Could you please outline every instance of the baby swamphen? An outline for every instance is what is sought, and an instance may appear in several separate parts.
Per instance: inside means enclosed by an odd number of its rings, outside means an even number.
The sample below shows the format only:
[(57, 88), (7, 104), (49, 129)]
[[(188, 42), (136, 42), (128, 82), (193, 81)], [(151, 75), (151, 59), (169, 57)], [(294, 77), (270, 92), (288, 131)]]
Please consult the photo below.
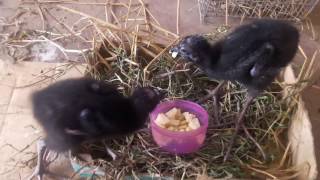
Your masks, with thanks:
[[(288, 65), (293, 59), (298, 49), (299, 37), (299, 32), (295, 27), (284, 21), (278, 20), (261, 19), (239, 27), (221, 40), (211, 45), (204, 37), (197, 35), (186, 36), (179, 44), (171, 49), (171, 52), (175, 52), (184, 59), (192, 62), (198, 66), (211, 78), (223, 81), (200, 102), (204, 101), (213, 95), (217, 99), (217, 92), (223, 85), (226, 80), (239, 82), (246, 87), (248, 91), (246, 101), (237, 119), (236, 124), (235, 133), (231, 140), (223, 161), (227, 160), (240, 127), (242, 127), (251, 140), (252, 138), (243, 124), (244, 115), (248, 107), (255, 97), (269, 86), (282, 69)], [(218, 119), (218, 115), (217, 108), (215, 108), (215, 119)], [(214, 107), (218, 106), (217, 100)]]
[(89, 78), (78, 78), (59, 81), (42, 90), (35, 92), (32, 96), (33, 111), (35, 117), (46, 133), (45, 139), (38, 142), (38, 164), (31, 178), (37, 175), (40, 180), (45, 172), (43, 161), (46, 148), (59, 153), (78, 147), (82, 142), (104, 138), (111, 138), (117, 136), (125, 135), (133, 132), (143, 127), (147, 119), (148, 115), (160, 101), (162, 97), (157, 90), (148, 87), (136, 89), (130, 97), (125, 97), (114, 87), (103, 82)]

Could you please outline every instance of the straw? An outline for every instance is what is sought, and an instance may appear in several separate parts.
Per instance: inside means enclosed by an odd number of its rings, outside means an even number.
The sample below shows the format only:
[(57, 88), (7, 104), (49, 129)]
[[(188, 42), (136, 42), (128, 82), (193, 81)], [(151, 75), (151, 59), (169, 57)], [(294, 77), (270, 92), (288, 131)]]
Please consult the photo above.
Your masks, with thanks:
[[(1, 44), (17, 53), (22, 48), (29, 48), (38, 43), (48, 42), (55, 46), (61, 53), (60, 59), (72, 59), (77, 55), (82, 57), (81, 61), (87, 64), (87, 74), (97, 79), (116, 85), (121, 93), (125, 95), (130, 95), (136, 87), (141, 85), (154, 87), (160, 89), (166, 93), (166, 100), (181, 99), (196, 101), (205, 96), (208, 89), (215, 89), (217, 81), (211, 80), (196, 67), (179, 59), (173, 59), (168, 51), (179, 39), (179, 2), (177, 2), (177, 33), (172, 32), (161, 26), (161, 25), (142, 0), (125, 3), (89, 3), (73, 1), (53, 1), (22, 2), (38, 13), (42, 29), (37, 29), (31, 32), (22, 29), (18, 24), (28, 11), (20, 13), (10, 20), (3, 20), (4, 24), (9, 25), (15, 28), (16, 33), (6, 32), (0, 35)], [(232, 158), (223, 165), (222, 160), (226, 147), (234, 131), (234, 121), (241, 108), (246, 92), (239, 84), (228, 83), (220, 100), (220, 113), (224, 123), (212, 125), (208, 130), (207, 137), (204, 145), (198, 152), (189, 155), (177, 156), (168, 153), (162, 150), (155, 144), (147, 127), (132, 135), (113, 139), (105, 139), (103, 144), (84, 144), (82, 149), (90, 153), (94, 149), (100, 149), (105, 153), (105, 144), (112, 148), (119, 158), (113, 162), (104, 157), (95, 159), (91, 162), (82, 162), (91, 165), (98, 165), (106, 170), (106, 178), (113, 178), (120, 179), (127, 175), (137, 176), (144, 174), (159, 176), (173, 176), (180, 179), (194, 178), (206, 172), (209, 177), (220, 178), (231, 176), (245, 178), (251, 177), (258, 178), (285, 178), (298, 176), (297, 168), (290, 165), (291, 158), (288, 144), (285, 139), (290, 121), (290, 117), (294, 114), (299, 97), (299, 92), (309, 85), (308, 79), (314, 74), (315, 69), (310, 67), (319, 67), (316, 62), (318, 51), (311, 57), (307, 57), (301, 46), (298, 51), (304, 58), (306, 62), (303, 66), (300, 74), (297, 83), (288, 85), (280, 82), (272, 84), (250, 107), (245, 117), (246, 129), (258, 144), (255, 144), (242, 133), (236, 142), (232, 150)], [(214, 42), (225, 36), (228, 32), (228, 18), (235, 4), (227, 0), (227, 5), (224, 10), (228, 10), (225, 24), (219, 26), (203, 36)], [(79, 10), (60, 5), (96, 5), (105, 8), (105, 18), (100, 19)], [(79, 16), (79, 20), (71, 24), (64, 23), (57, 14), (53, 13), (51, 6), (62, 10), (67, 14)], [(38, 81), (18, 88), (22, 88), (32, 86), (38, 83), (60, 77), (66, 71), (61, 71), (50, 77), (46, 71), (44, 76)], [(64, 40), (73, 40), (73, 38), (79, 39), (85, 44), (86, 48), (64, 46)], [(41, 24), (50, 24), (45, 17), (51, 17), (56, 25), (63, 28), (57, 31), (47, 29)], [(212, 117), (213, 102), (209, 100), (202, 105)], [(111, 7), (125, 8), (123, 16), (116, 13)], [(281, 95), (284, 89), (291, 91), (291, 96), (285, 97)], [(25, 54), (12, 57), (20, 60)], [(112, 17), (113, 21), (109, 20), (108, 16)], [(133, 20), (134, 26), (129, 19)], [(51, 29), (59, 29), (55, 27)]]

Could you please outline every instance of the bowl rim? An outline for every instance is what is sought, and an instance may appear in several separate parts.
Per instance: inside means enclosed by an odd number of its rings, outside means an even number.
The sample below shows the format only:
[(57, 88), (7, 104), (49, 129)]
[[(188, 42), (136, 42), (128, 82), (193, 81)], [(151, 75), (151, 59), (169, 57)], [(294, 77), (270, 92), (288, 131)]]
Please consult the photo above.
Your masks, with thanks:
[[(157, 105), (155, 109), (151, 112), (149, 116), (150, 116), (151, 130), (155, 130), (161, 133), (161, 134), (171, 136), (169, 135), (178, 136), (193, 136), (207, 132), (209, 117), (208, 112), (200, 105), (194, 102), (186, 100), (170, 100), (168, 101), (162, 102)], [(189, 104), (196, 107), (199, 111), (200, 109), (200, 113), (204, 115), (204, 122), (203, 122), (199, 119), (201, 121), (202, 125), (198, 129), (185, 132), (186, 131), (180, 132), (182, 131), (172, 131), (159, 127), (155, 122), (156, 116), (159, 115), (154, 113), (157, 109), (165, 107), (167, 104), (176, 103), (174, 102), (179, 102), (183, 104)]]

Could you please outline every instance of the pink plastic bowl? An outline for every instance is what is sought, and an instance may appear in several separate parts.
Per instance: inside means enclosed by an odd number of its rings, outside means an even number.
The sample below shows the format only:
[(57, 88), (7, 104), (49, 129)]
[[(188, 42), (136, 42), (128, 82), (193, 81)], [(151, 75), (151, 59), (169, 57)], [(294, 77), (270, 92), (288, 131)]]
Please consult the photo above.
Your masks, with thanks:
[[(189, 101), (181, 100), (177, 100), (173, 101), (170, 101), (159, 104), (150, 115), (152, 136), (156, 143), (163, 149), (169, 152), (176, 154), (185, 154), (195, 152), (201, 147), (205, 139), (208, 125), (208, 114), (206, 110), (199, 105), (195, 103)], [(176, 132), (167, 130), (162, 128), (155, 124), (155, 121), (159, 113), (164, 113), (175, 107), (180, 109), (184, 112), (189, 112), (195, 115), (200, 121), (201, 127), (195, 130), (186, 132)]]

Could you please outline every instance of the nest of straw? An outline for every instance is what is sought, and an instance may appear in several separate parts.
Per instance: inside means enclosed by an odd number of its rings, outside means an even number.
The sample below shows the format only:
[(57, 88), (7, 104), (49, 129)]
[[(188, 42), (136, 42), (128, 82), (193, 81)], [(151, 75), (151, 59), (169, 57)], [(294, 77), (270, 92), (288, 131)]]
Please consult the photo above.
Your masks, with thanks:
[[(222, 163), (225, 149), (234, 131), (234, 119), (240, 111), (245, 98), (246, 91), (238, 84), (228, 83), (225, 89), (225, 93), (220, 102), (220, 111), (223, 121), (223, 125), (215, 125), (208, 129), (207, 136), (204, 147), (198, 152), (190, 155), (176, 156), (165, 152), (157, 147), (153, 140), (149, 128), (144, 129), (131, 136), (110, 140), (105, 140), (103, 144), (106, 144), (116, 152), (119, 159), (115, 161), (106, 161), (101, 159), (93, 161), (94, 165), (98, 165), (106, 169), (107, 178), (122, 177), (129, 175), (136, 177), (142, 174), (147, 174), (151, 176), (169, 176), (177, 178), (193, 178), (204, 173), (212, 177), (243, 177), (250, 178), (273, 177), (282, 178), (295, 176), (297, 172), (295, 168), (291, 166), (291, 161), (288, 151), (289, 147), (286, 142), (286, 135), (290, 117), (295, 109), (282, 95), (282, 86), (279, 82), (273, 84), (267, 91), (257, 98), (246, 114), (246, 125), (253, 136), (262, 148), (267, 157), (265, 162), (255, 144), (243, 134), (240, 135), (232, 151), (232, 158), (226, 163)], [(162, 47), (158, 44), (145, 44), (144, 39), (139, 39), (133, 44), (126, 44), (125, 49), (119, 48), (114, 49), (106, 43), (102, 43), (97, 55), (93, 52), (88, 72), (91, 76), (116, 85), (123, 94), (128, 95), (138, 86), (151, 86), (167, 92), (166, 100), (181, 99), (196, 101), (205, 95), (207, 89), (213, 89), (218, 83), (211, 80), (196, 67), (181, 60), (173, 60), (167, 50), (172, 44)], [(213, 42), (223, 36), (229, 31), (227, 27), (221, 26), (211, 33), (203, 35)], [(115, 53), (117, 58), (109, 64), (111, 70), (101, 61), (106, 58), (107, 50), (110, 54)], [(88, 152), (99, 149), (105, 152), (104, 145), (89, 145), (82, 148)], [(214, 103), (210, 100), (202, 105), (206, 108), (211, 117)], [(133, 49), (137, 51), (129, 51)]]
[[(229, 176), (236, 177), (285, 177), (295, 174), (295, 169), (290, 169), (290, 159), (287, 155), (286, 133), (288, 126), (289, 118), (293, 111), (283, 99), (281, 86), (276, 82), (252, 104), (246, 114), (246, 125), (255, 139), (259, 143), (267, 157), (265, 162), (262, 157), (261, 153), (256, 147), (254, 143), (243, 134), (240, 135), (232, 151), (232, 157), (228, 162), (223, 164), (222, 161), (226, 147), (234, 131), (234, 120), (240, 111), (245, 98), (246, 91), (238, 84), (228, 83), (220, 102), (220, 111), (223, 124), (214, 126), (208, 129), (207, 136), (204, 147), (198, 152), (190, 155), (176, 156), (163, 151), (154, 143), (149, 128), (142, 130), (131, 136), (112, 140), (106, 140), (105, 144), (117, 152), (119, 159), (115, 161), (105, 161), (100, 159), (94, 162), (106, 169), (108, 178), (124, 176), (130, 174), (134, 176), (145, 174), (157, 176), (172, 176), (176, 178), (194, 178), (198, 175), (204, 173), (213, 177), (225, 177)], [(180, 60), (173, 60), (167, 51), (163, 53), (151, 65), (143, 53), (137, 56), (137, 61), (131, 62), (130, 55), (125, 54), (124, 50), (120, 50), (116, 60), (111, 65), (112, 71), (100, 72), (91, 67), (90, 74), (95, 77), (116, 85), (126, 95), (130, 94), (137, 85), (146, 85), (155, 87), (167, 92), (167, 100), (176, 99), (184, 99), (195, 101), (203, 97), (208, 89), (213, 89), (218, 83), (211, 80), (197, 68)], [(202, 105), (206, 108), (211, 116), (213, 112), (213, 102), (209, 100)], [(217, 32), (205, 36), (214, 39), (219, 36)], [(105, 151), (104, 146), (95, 145), (93, 149), (98, 149)], [(92, 146), (86, 145), (85, 149), (90, 153)], [(148, 67), (148, 72), (143, 71)]]
[[(136, 1), (131, 0), (127, 3), (89, 3), (69, 1), (24, 1), (23, 4), (39, 14), (42, 30), (26, 30), (20, 27), (17, 18), (1, 19), (7, 25), (16, 27), (15, 33), (1, 34), (1, 44), (8, 48), (3, 50), (16, 61), (24, 60), (14, 55), (23, 47), (30, 47), (37, 43), (49, 43), (60, 51), (60, 57), (70, 60), (70, 54), (78, 54), (87, 65), (87, 75), (116, 85), (123, 94), (128, 95), (138, 86), (152, 86), (167, 92), (167, 100), (174, 99), (185, 99), (193, 101), (203, 97), (208, 89), (213, 89), (218, 83), (211, 80), (196, 67), (181, 60), (174, 60), (168, 53), (168, 49), (179, 40), (179, 13), (177, 13), (177, 33), (171, 32), (162, 27), (142, 0)], [(297, 168), (291, 166), (291, 160), (286, 137), (290, 116), (295, 112), (297, 93), (305, 87), (304, 81), (307, 75), (311, 75), (310, 71), (306, 70), (308, 66), (304, 66), (303, 76), (299, 76), (301, 84), (291, 86), (290, 90), (293, 95), (289, 97), (282, 97), (283, 84), (275, 83), (265, 92), (255, 100), (246, 113), (246, 125), (255, 140), (259, 143), (267, 157), (265, 162), (261, 155), (261, 151), (257, 150), (256, 145), (243, 134), (240, 134), (232, 150), (232, 158), (223, 165), (222, 160), (227, 145), (234, 131), (234, 119), (240, 111), (246, 91), (238, 84), (228, 83), (224, 90), (225, 92), (220, 101), (220, 111), (223, 121), (223, 125), (213, 125), (208, 131), (204, 147), (194, 154), (177, 156), (164, 152), (154, 143), (148, 127), (130, 136), (111, 140), (107, 139), (101, 144), (85, 144), (81, 150), (103, 154), (87, 164), (97, 165), (105, 169), (107, 179), (118, 179), (127, 175), (137, 176), (143, 174), (147, 174), (151, 176), (171, 176), (177, 178), (194, 178), (198, 175), (205, 174), (213, 177), (280, 178), (290, 178), (297, 175)], [(101, 6), (105, 8), (106, 19), (103, 20), (67, 6), (69, 4)], [(73, 25), (69, 25), (62, 21), (52, 12), (53, 8), (78, 16), (80, 20), (76, 21)], [(88, 44), (86, 48), (80, 49), (69, 49), (62, 46), (62, 40), (69, 40), (73, 38), (78, 38)], [(225, 26), (221, 26), (212, 32), (204, 35), (209, 39), (214, 41), (224, 36), (229, 28)], [(105, 158), (105, 143), (119, 156), (115, 162)], [(60, 26), (63, 30), (51, 32), (46, 28), (48, 16), (52, 18), (56, 25)], [(212, 116), (213, 102), (209, 100), (203, 105)], [(114, 7), (122, 8), (121, 16), (114, 12)], [(89, 29), (92, 36), (88, 36)]]

